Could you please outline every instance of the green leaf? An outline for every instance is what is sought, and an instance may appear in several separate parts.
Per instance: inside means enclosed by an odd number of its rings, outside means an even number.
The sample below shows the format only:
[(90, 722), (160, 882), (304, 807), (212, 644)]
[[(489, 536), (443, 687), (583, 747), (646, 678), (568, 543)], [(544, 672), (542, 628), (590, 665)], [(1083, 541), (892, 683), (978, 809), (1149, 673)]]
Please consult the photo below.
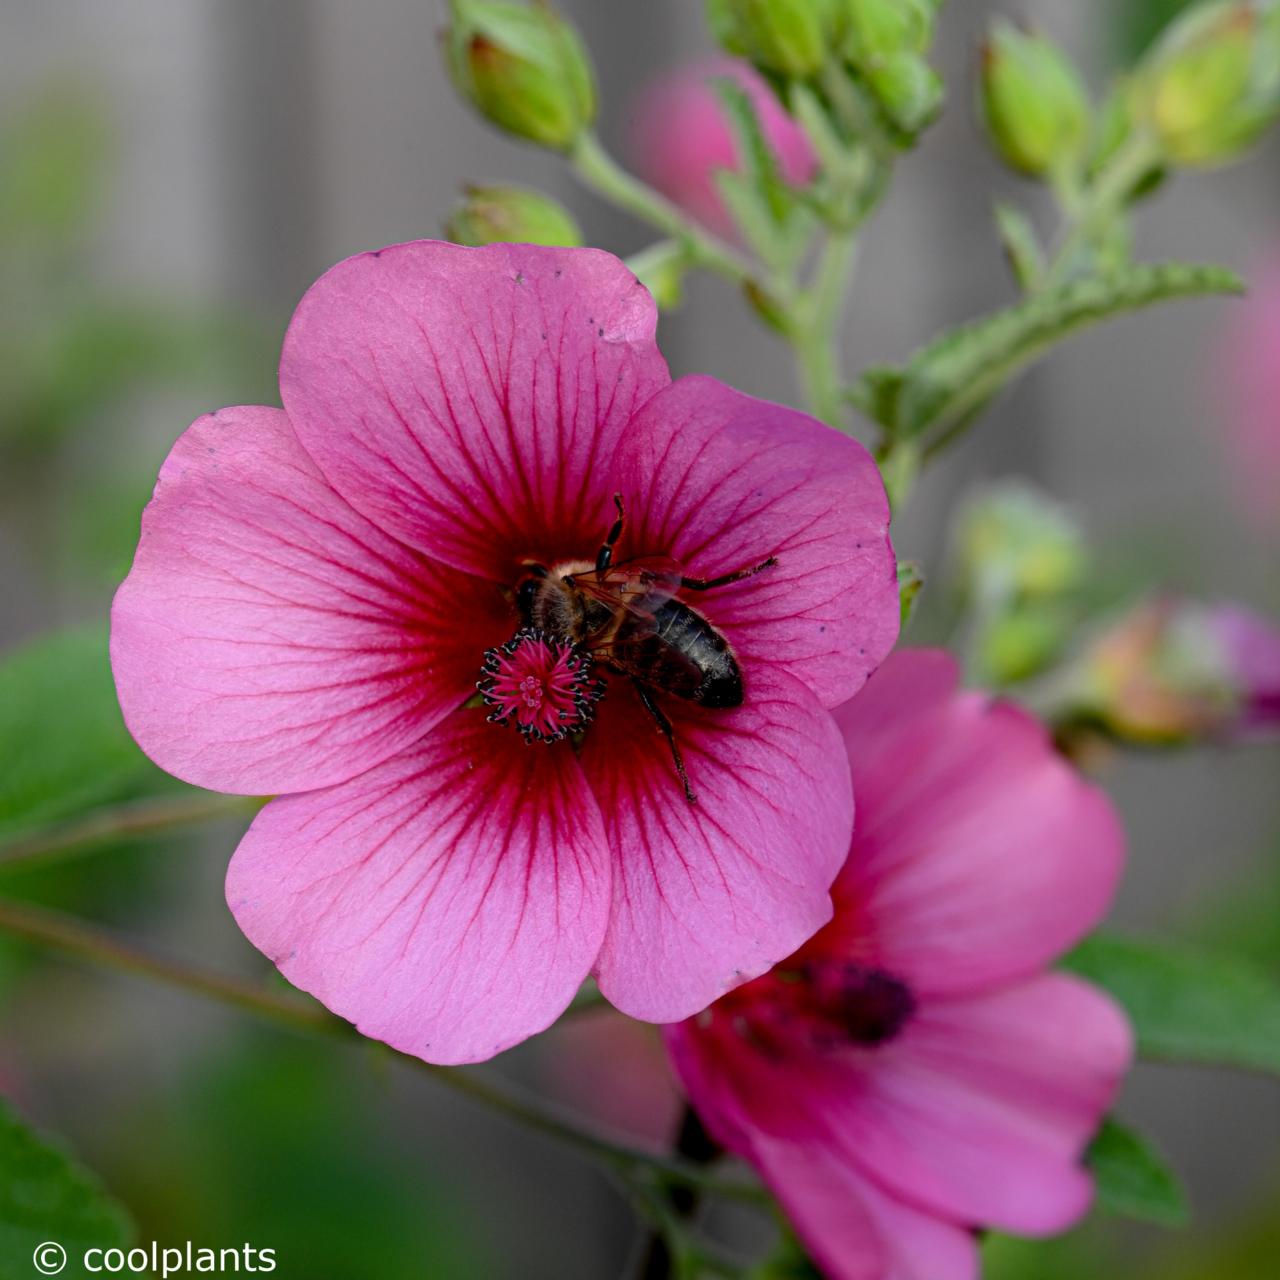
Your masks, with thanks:
[(65, 819), (101, 803), (149, 791), (167, 789), (177, 785), (147, 760), (128, 734), (119, 711), (109, 665), (106, 627), (92, 626), (58, 631), (0, 658), (0, 839)]
[(1102, 1207), (1119, 1215), (1172, 1227), (1185, 1225), (1189, 1216), (1185, 1193), (1178, 1177), (1143, 1137), (1112, 1118), (1106, 1118), (1089, 1148), (1085, 1160), (1095, 1176), (1098, 1201)]
[(39, 1137), (22, 1124), (6, 1103), (0, 1098), (0, 1237), (0, 1280), (28, 1280), (39, 1274), (32, 1261), (38, 1247), (49, 1242), (61, 1246), (67, 1254), (67, 1268), (60, 1273), (63, 1278), (87, 1276), (81, 1261), (87, 1248), (126, 1247), (132, 1234), (128, 1219), (92, 1176), (58, 1148)]
[[(941, 433), (964, 420), (1010, 380), (1057, 343), (1093, 324), (1173, 298), (1242, 293), (1245, 286), (1235, 274), (1220, 267), (1169, 264), (1136, 266), (1114, 273), (1072, 282), (946, 333), (914, 355), (904, 369), (892, 426), (906, 435), (931, 429)], [(865, 395), (883, 408), (883, 388), (877, 397)]]
[(897, 578), (900, 600), (901, 631), (906, 630), (925, 584), (925, 580), (921, 566), (915, 561), (900, 561), (897, 568)]
[(1162, 1060), (1235, 1067), (1280, 1073), (1280, 985), (1265, 970), (1238, 959), (1168, 945), (1100, 934), (1087, 939), (1065, 959), (1065, 967), (1110, 992), (1130, 1015), (1142, 1056)]

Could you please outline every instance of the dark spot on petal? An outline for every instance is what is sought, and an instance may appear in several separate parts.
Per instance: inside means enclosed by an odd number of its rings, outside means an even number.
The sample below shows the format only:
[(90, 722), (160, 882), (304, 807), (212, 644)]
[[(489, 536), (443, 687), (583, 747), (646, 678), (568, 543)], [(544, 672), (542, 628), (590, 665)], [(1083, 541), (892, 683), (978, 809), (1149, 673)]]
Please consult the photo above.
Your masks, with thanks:
[(599, 327), (597, 331), (598, 336), (602, 338), (604, 335), (605, 331), (603, 327)]
[(525, 278), (523, 272), (517, 272), (514, 278), (515, 283), (518, 285), (523, 285)]

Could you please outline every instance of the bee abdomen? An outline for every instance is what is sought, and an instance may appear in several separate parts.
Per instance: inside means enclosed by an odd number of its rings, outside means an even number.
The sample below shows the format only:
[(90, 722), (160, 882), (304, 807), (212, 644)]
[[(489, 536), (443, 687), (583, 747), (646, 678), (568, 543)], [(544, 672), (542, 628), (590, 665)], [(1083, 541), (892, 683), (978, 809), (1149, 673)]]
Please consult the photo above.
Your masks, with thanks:
[(696, 685), (691, 681), (682, 688), (670, 688), (671, 692), (705, 706), (715, 708), (730, 708), (740, 706), (743, 700), (743, 684), (740, 670), (727, 640), (707, 619), (683, 602), (674, 599), (664, 604), (655, 615), (658, 637), (698, 672), (700, 679)]

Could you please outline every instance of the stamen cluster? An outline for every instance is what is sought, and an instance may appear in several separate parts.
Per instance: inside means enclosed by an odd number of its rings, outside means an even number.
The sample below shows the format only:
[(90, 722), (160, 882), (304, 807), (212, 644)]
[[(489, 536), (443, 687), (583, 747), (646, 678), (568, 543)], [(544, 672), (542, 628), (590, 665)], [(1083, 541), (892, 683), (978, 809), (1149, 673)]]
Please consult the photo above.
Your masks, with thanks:
[(527, 741), (556, 742), (585, 728), (594, 717), (595, 705), (604, 693), (605, 683), (592, 677), (592, 664), (589, 654), (570, 643), (550, 637), (537, 628), (522, 628), (509, 642), (486, 651), (482, 667), (483, 675), (477, 686), (485, 702), (494, 709), (487, 718), (497, 724), (513, 723)]

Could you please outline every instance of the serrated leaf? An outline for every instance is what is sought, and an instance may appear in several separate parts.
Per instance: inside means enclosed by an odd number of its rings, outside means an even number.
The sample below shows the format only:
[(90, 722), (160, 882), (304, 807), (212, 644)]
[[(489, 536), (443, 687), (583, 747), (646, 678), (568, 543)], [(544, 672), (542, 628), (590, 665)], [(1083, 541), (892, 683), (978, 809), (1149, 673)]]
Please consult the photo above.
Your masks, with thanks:
[(7, 1103), (0, 1099), (0, 1218), (0, 1280), (28, 1280), (39, 1273), (32, 1262), (37, 1248), (48, 1243), (59, 1245), (66, 1251), (67, 1263), (60, 1276), (76, 1278), (88, 1276), (81, 1259), (88, 1248), (126, 1247), (132, 1235), (125, 1213), (107, 1195), (95, 1178), (57, 1147), (38, 1136), (19, 1120)]
[(0, 658), (0, 839), (68, 818), (98, 804), (149, 791), (169, 790), (178, 785), (147, 760), (128, 734), (119, 711), (109, 665), (105, 627), (91, 626), (58, 631)]
[(1100, 934), (1086, 940), (1064, 960), (1065, 967), (1108, 991), (1126, 1009), (1136, 1032), (1139, 1051), (1145, 1057), (1162, 1060), (1235, 1067), (1280, 1073), (1280, 984), (1264, 970), (1239, 959), (1164, 944)]
[(903, 371), (894, 425), (906, 435), (931, 430), (941, 433), (970, 414), (1013, 377), (1056, 344), (1092, 324), (1174, 298), (1243, 292), (1244, 285), (1234, 273), (1220, 267), (1167, 264), (1135, 266), (1112, 274), (1072, 282), (944, 334), (912, 357)]
[(1103, 1123), (1086, 1153), (1086, 1162), (1095, 1177), (1098, 1202), (1103, 1208), (1122, 1216), (1172, 1227), (1185, 1225), (1189, 1216), (1186, 1196), (1180, 1180), (1160, 1155), (1142, 1136), (1110, 1116)]
[(1042, 278), (1045, 267), (1043, 253), (1031, 221), (1023, 211), (1003, 202), (997, 202), (994, 213), (1001, 242), (1017, 283), (1025, 290), (1034, 290)]

